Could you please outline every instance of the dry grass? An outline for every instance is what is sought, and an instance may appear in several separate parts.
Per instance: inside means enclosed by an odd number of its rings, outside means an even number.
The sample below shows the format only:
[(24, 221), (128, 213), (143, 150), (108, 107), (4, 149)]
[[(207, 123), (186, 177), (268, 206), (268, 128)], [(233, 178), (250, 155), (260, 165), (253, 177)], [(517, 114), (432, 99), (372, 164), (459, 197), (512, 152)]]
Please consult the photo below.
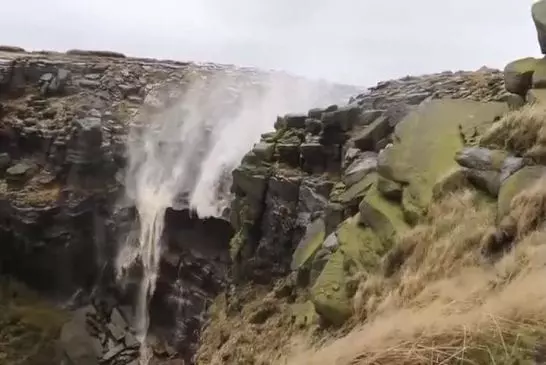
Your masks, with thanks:
[(236, 297), (228, 300), (222, 296), (217, 298), (211, 309), (211, 322), (201, 335), (201, 344), (197, 356), (197, 364), (216, 365), (232, 364), (243, 365), (268, 365), (277, 360), (283, 351), (298, 334), (300, 330), (293, 320), (290, 305), (285, 298), (278, 297), (266, 287), (251, 286), (238, 292)]
[(546, 183), (541, 181), (532, 188), (518, 195), (512, 202), (513, 233), (517, 241), (512, 251), (494, 263), (481, 255), (480, 242), (492, 227), (494, 207), (483, 203), (471, 192), (463, 191), (449, 196), (432, 207), (429, 221), (416, 227), (403, 237), (391, 257), (390, 276), (378, 274), (362, 282), (355, 298), (356, 322), (365, 321), (346, 336), (311, 350), (301, 351), (301, 342), (296, 350), (299, 354), (276, 363), (293, 365), (372, 364), (376, 365), (459, 364), (531, 364), (541, 355), (541, 347), (546, 339), (546, 287), (543, 283), (546, 276), (546, 230), (541, 226), (545, 216)]
[(507, 149), (521, 156), (528, 157), (538, 162), (542, 163), (546, 163), (546, 106), (543, 104), (526, 105), (518, 110), (513, 111), (507, 114), (488, 131), (482, 138), (480, 144), (484, 146), (498, 148)]

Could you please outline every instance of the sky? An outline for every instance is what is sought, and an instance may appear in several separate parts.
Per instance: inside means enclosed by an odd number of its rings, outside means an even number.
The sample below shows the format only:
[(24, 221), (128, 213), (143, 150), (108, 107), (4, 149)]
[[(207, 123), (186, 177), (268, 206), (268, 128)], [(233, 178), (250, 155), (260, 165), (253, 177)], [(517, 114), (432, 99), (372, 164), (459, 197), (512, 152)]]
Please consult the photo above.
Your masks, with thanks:
[(133, 56), (175, 59), (185, 61), (207, 61), (285, 70), (300, 75), (369, 87), (380, 80), (447, 70), (476, 69), (482, 66), (501, 68), (508, 62), (519, 57), (540, 55), (530, 11), (533, 0), (252, 0), (0, 0), (3, 15), (0, 24), (0, 44), (16, 45), (30, 50), (105, 49), (118, 51)]

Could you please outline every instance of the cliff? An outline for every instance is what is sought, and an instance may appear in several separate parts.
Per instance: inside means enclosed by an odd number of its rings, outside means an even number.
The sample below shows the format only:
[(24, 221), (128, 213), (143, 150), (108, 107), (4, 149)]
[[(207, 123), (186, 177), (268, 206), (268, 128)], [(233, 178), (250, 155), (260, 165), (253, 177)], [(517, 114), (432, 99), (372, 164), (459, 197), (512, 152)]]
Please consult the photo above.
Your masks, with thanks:
[[(72, 50), (66, 53), (30, 52), (14, 47), (0, 46), (0, 270), (3, 279), (0, 289), (0, 362), (32, 364), (136, 365), (142, 353), (141, 340), (152, 348), (151, 364), (377, 364), (506, 363), (510, 361), (541, 363), (546, 292), (537, 284), (544, 273), (544, 204), (546, 84), (542, 79), (543, 59), (526, 58), (509, 63), (503, 71), (488, 69), (411, 76), (382, 82), (364, 91), (356, 87), (306, 80), (282, 73), (217, 65), (129, 58), (116, 52)], [(169, 193), (164, 212), (151, 217), (161, 221), (157, 247), (140, 247), (145, 214), (138, 202), (139, 184), (134, 172), (148, 163), (162, 168), (145, 170), (146, 189)], [(144, 302), (151, 323), (143, 341), (139, 332), (142, 283), (150, 273), (143, 255), (158, 248), (158, 273)], [(532, 7), (540, 42), (544, 44), (541, 3)], [(151, 208), (165, 203), (152, 194)]]
[[(507, 64), (503, 72), (483, 68), (475, 72), (451, 72), (382, 82), (342, 106), (335, 105), (278, 118), (274, 132), (265, 134), (233, 172), (234, 198), (231, 221), (236, 233), (230, 244), (236, 282), (230, 291), (217, 298), (210, 310), (211, 319), (202, 335), (198, 364), (348, 364), (543, 363), (545, 291), (535, 284), (544, 273), (544, 200), (545, 154), (543, 132), (546, 109), (542, 68), (545, 59), (525, 58)], [(546, 2), (540, 1), (533, 6), (533, 17), (544, 53)]]
[[(36, 311), (58, 313), (53, 307), (65, 308), (65, 315), (57, 315), (43, 328), (45, 338), (60, 336), (60, 356), (69, 363), (82, 364), (126, 364), (138, 357), (139, 342), (134, 331), (137, 292), (142, 274), (139, 265), (131, 265), (128, 276), (120, 279), (117, 272), (124, 242), (138, 231), (139, 217), (130, 194), (129, 158), (137, 159), (152, 124), (173, 123), (182, 118), (179, 114), (190, 111), (202, 118), (204, 126), (207, 120), (237, 118), (242, 109), (263, 109), (265, 101), (284, 109), (301, 102), (317, 102), (356, 93), (354, 87), (307, 80), (278, 72), (269, 72), (235, 66), (129, 58), (114, 52), (73, 50), (66, 53), (44, 52), (29, 53), (19, 48), (2, 46), (0, 52), (0, 270), (4, 277), (21, 282), (39, 293), (44, 302), (36, 303)], [(150, 303), (154, 342), (160, 358), (192, 358), (207, 304), (225, 287), (229, 262), (228, 243), (232, 233), (229, 223), (221, 218), (198, 218), (191, 210), (188, 196), (193, 186), (180, 187), (179, 194), (166, 213), (161, 265), (156, 292)], [(198, 149), (187, 161), (188, 176), (201, 173), (203, 159), (212, 147), (210, 137), (198, 141)], [(6, 361), (22, 361), (35, 344), (25, 338), (20, 351), (7, 351)], [(60, 363), (52, 359), (48, 346), (28, 364)], [(275, 102), (278, 92), (296, 94), (289, 103)], [(9, 295), (4, 295), (2, 305), (8, 308), (19, 303)], [(217, 192), (209, 191), (210, 196), (225, 199), (225, 188), (219, 187)], [(257, 120), (253, 129), (263, 128)]]

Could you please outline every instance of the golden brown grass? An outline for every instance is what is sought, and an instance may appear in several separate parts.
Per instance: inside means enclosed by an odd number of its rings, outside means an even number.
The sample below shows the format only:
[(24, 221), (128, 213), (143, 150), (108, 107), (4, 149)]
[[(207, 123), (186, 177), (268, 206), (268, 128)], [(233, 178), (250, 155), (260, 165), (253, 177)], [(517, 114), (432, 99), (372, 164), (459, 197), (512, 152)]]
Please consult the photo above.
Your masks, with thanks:
[(546, 236), (542, 223), (545, 217), (546, 183), (542, 181), (512, 200), (513, 231), (517, 241), (512, 251), (494, 263), (482, 256), (480, 243), (494, 222), (494, 206), (483, 202), (473, 192), (464, 191), (453, 194), (432, 206), (429, 220), (407, 233), (384, 261), (390, 276), (379, 273), (363, 281), (355, 297), (355, 322), (362, 322), (346, 336), (303, 352), (299, 342), (296, 356), (288, 356), (278, 364), (299, 365), (328, 365), (371, 364), (375, 365), (466, 364), (530, 364), (541, 355), (541, 347), (546, 339)]
[(297, 334), (299, 330), (292, 320), (290, 305), (284, 298), (277, 298), (274, 292), (270, 292), (268, 288), (251, 286), (237, 293), (237, 297), (227, 301), (223, 295), (217, 298), (211, 309), (212, 322), (201, 334), (202, 345), (199, 349), (197, 356), (197, 363), (205, 365), (222, 365), (226, 364), (249, 365), (270, 365)]
[(546, 162), (546, 105), (542, 104), (535, 104), (531, 105), (527, 105), (520, 109), (511, 112), (507, 114), (488, 131), (482, 138), (480, 144), (484, 146), (507, 149), (521, 156), (525, 156), (542, 163)]

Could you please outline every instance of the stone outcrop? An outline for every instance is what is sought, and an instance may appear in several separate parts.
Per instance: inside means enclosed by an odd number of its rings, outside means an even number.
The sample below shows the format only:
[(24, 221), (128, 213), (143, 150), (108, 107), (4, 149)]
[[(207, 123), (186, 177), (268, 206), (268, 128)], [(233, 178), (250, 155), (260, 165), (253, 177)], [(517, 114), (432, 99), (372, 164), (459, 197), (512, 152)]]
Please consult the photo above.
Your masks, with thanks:
[(536, 27), (538, 40), (540, 47), (541, 52), (546, 55), (546, 3), (541, 0), (535, 0), (532, 9), (532, 17)]
[[(275, 125), (276, 131), (265, 135), (245, 157), (241, 165), (233, 173), (233, 190), (236, 196), (232, 206), (232, 224), (237, 233), (231, 243), (231, 250), (238, 278), (267, 282), (284, 275), (293, 267), (308, 259), (307, 249), (296, 251), (303, 256), (294, 261), (290, 258), (311, 222), (321, 215), (324, 220), (324, 233), (315, 234), (328, 237), (341, 222), (359, 212), (359, 205), (369, 190), (384, 192), (387, 200), (398, 195), (402, 196), (405, 217), (418, 214), (431, 199), (434, 183), (455, 164), (454, 154), (508, 110), (507, 94), (503, 86), (503, 74), (497, 71), (481, 70), (474, 73), (444, 73), (416, 78), (412, 77), (381, 83), (353, 99), (345, 106), (332, 105), (323, 109), (312, 109), (305, 115), (287, 115), (278, 119)], [(435, 163), (436, 158), (438, 169), (430, 172), (430, 177), (420, 175), (410, 178), (414, 161), (423, 161), (423, 168)], [(430, 133), (430, 141), (422, 145), (412, 132), (416, 128), (420, 129), (419, 138)], [(316, 238), (308, 237), (304, 246), (318, 247)], [(465, 120), (468, 107), (476, 112)], [(427, 145), (422, 157), (415, 157)], [(423, 193), (413, 192), (417, 187), (422, 188)], [(436, 136), (440, 130), (445, 136)], [(412, 146), (412, 135), (416, 140)]]
[[(483, 136), (506, 123), (506, 114), (546, 101), (546, 64), (544, 59), (524, 58), (507, 64), (503, 72), (483, 68), (475, 72), (445, 73), (381, 82), (364, 93), (350, 99), (347, 105), (334, 105), (309, 110), (307, 114), (287, 115), (278, 119), (273, 132), (264, 134), (233, 173), (233, 190), (235, 197), (231, 209), (231, 221), (236, 233), (230, 244), (235, 285), (231, 288), (223, 310), (216, 307), (215, 319), (204, 333), (197, 363), (211, 363), (211, 359), (242, 359), (251, 363), (263, 361), (253, 348), (245, 351), (243, 336), (225, 332), (225, 324), (235, 324), (251, 338), (262, 340), (280, 324), (289, 335), (298, 329), (328, 328), (344, 324), (354, 314), (353, 299), (360, 277), (393, 274), (383, 260), (392, 260), (390, 249), (403, 233), (426, 219), (430, 205), (442, 197), (460, 189), (475, 189), (476, 204), (496, 208), (497, 215), (493, 233), (484, 235), (483, 254), (492, 254), (494, 249), (510, 247), (514, 239), (514, 217), (509, 215), (514, 197), (545, 177), (544, 165), (525, 156), (507, 141), (503, 145), (492, 147)], [(269, 313), (266, 320), (254, 323), (243, 315), (261, 301), (248, 296), (249, 287), (264, 301), (276, 298), (277, 313)], [(546, 1), (536, 1), (532, 11), (542, 52), (546, 54)], [(533, 146), (535, 135), (528, 136), (522, 128), (518, 137)], [(272, 340), (271, 353), (281, 351), (283, 344)], [(369, 298), (360, 293), (360, 300), (375, 299), (371, 292)], [(289, 304), (284, 311), (280, 310), (283, 300)], [(518, 119), (510, 117), (513, 130)], [(287, 316), (292, 319), (291, 325), (283, 322)], [(289, 337), (285, 342), (287, 349), (291, 345)], [(359, 320), (367, 314), (358, 312)]]

